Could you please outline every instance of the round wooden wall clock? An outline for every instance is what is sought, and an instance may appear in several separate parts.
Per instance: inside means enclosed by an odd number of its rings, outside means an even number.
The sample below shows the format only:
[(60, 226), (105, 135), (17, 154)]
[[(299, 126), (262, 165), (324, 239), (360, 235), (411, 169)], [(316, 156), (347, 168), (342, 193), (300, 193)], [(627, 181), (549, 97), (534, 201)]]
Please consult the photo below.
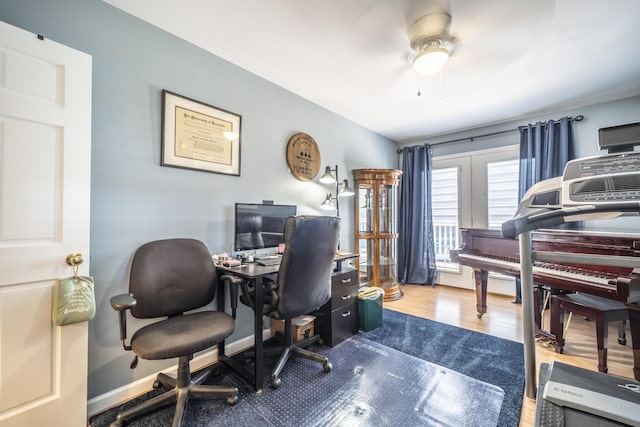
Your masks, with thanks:
[(320, 153), (317, 144), (311, 136), (305, 133), (296, 133), (289, 139), (286, 152), (287, 162), (292, 174), (298, 179), (304, 181), (311, 181), (317, 176), (320, 169)]

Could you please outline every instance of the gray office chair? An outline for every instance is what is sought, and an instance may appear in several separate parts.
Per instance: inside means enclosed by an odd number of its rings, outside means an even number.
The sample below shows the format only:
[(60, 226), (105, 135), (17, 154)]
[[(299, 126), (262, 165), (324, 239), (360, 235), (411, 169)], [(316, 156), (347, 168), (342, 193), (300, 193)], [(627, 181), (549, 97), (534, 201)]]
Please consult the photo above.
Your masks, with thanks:
[[(279, 376), (290, 356), (294, 354), (322, 363), (325, 372), (329, 372), (332, 366), (326, 357), (305, 349), (298, 343), (293, 342), (291, 319), (318, 309), (331, 298), (331, 277), (339, 235), (339, 217), (330, 217), (297, 216), (288, 218), (284, 228), (285, 250), (279, 268), (276, 282), (266, 282), (263, 289), (263, 313), (273, 319), (285, 321), (284, 336), (284, 346), (275, 349), (265, 350), (265, 355), (277, 353), (280, 357), (271, 375), (271, 388), (278, 388), (281, 383)], [(247, 282), (239, 282), (241, 291), (240, 302), (253, 308), (253, 292), (257, 291)]]
[[(205, 369), (195, 377), (191, 379), (190, 362), (194, 353), (214, 346), (232, 334), (235, 328), (235, 321), (227, 313), (209, 310), (185, 313), (206, 306), (214, 299), (216, 291), (216, 273), (212, 258), (206, 246), (201, 241), (190, 239), (170, 239), (150, 242), (140, 247), (134, 255), (130, 272), (129, 293), (111, 297), (111, 305), (119, 313), (120, 335), (124, 349), (136, 353), (131, 369), (137, 365), (138, 357), (150, 360), (178, 358), (177, 379), (160, 372), (153, 385), (154, 389), (164, 385), (170, 390), (119, 414), (111, 426), (121, 426), (130, 419), (176, 401), (176, 407), (172, 425), (176, 427), (181, 425), (189, 397), (204, 398), (225, 398), (228, 404), (233, 405), (238, 402), (238, 391), (236, 387), (201, 385), (211, 371)], [(126, 313), (128, 309), (135, 318), (159, 320), (136, 330), (127, 346)]]

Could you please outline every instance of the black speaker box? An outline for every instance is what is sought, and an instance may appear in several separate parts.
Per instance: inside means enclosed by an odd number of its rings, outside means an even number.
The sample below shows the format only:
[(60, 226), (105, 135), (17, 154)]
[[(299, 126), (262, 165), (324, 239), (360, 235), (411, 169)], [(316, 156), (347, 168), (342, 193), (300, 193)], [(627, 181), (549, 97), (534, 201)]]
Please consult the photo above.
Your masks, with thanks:
[(598, 140), (600, 149), (607, 149), (610, 153), (624, 151), (629, 151), (633, 150), (633, 146), (640, 145), (640, 122), (625, 124), (611, 127), (601, 128), (598, 131)]

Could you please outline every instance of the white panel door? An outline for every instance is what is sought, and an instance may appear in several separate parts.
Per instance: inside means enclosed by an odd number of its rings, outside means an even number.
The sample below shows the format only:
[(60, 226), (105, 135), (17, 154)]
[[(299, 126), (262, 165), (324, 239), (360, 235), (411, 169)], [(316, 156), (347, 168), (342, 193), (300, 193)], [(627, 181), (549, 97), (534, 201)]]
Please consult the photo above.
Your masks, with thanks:
[(0, 427), (47, 426), (87, 426), (87, 322), (60, 327), (51, 321), (54, 289), (58, 278), (72, 276), (71, 268), (64, 263), (69, 253), (81, 252), (84, 258), (79, 274), (89, 275), (90, 160), (91, 122), (91, 57), (87, 55), (4, 23), (0, 21)]

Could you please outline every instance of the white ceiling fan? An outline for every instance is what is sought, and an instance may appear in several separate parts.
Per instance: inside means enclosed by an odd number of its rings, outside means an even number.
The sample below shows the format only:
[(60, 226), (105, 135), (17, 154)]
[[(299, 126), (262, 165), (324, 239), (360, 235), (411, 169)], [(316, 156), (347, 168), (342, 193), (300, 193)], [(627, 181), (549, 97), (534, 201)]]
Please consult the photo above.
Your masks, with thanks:
[(438, 12), (425, 15), (419, 18), (409, 26), (408, 33), (410, 38), (411, 48), (417, 52), (412, 61), (413, 67), (418, 74), (423, 75), (431, 75), (436, 73), (441, 70), (453, 52), (455, 47), (455, 39), (449, 34), (449, 30), (451, 22), (451, 15), (445, 12)]

